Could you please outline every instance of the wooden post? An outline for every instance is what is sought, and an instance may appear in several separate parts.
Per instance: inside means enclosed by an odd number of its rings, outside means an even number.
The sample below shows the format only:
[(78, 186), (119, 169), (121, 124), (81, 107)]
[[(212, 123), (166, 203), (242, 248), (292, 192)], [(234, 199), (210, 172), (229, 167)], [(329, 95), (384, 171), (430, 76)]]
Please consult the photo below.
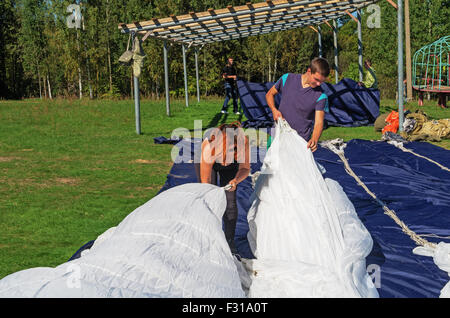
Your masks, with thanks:
[(399, 132), (403, 131), (404, 114), (403, 95), (403, 70), (404, 72), (403, 65), (403, 0), (398, 0), (398, 102), (399, 124)]

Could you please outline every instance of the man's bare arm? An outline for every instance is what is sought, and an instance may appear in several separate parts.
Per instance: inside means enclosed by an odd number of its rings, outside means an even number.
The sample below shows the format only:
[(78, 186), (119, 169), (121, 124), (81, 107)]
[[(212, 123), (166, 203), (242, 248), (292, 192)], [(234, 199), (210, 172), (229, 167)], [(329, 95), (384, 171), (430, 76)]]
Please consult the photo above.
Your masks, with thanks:
[(279, 93), (278, 92), (274, 85), (266, 94), (266, 101), (273, 114), (273, 118), (275, 122), (276, 120), (277, 122), (278, 118), (283, 118), (282, 114), (281, 113), (275, 106), (275, 100), (274, 96)]
[(313, 132), (311, 138), (308, 142), (307, 144), (307, 148), (311, 148), (312, 152), (316, 151), (317, 149), (318, 142), (322, 133), (324, 124), (324, 120), (325, 112), (323, 111), (316, 111), (315, 114), (315, 122)]

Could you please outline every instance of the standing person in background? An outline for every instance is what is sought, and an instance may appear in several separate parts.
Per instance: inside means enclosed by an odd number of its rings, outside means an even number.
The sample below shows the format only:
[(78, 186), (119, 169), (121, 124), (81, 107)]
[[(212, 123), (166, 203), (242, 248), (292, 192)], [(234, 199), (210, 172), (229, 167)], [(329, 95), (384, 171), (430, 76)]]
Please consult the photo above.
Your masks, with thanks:
[(240, 114), (238, 110), (236, 81), (237, 79), (236, 70), (233, 65), (234, 61), (233, 58), (230, 57), (225, 67), (223, 68), (222, 77), (224, 80), (225, 94), (226, 94), (224, 103), (221, 112), (222, 113), (226, 114), (228, 107), (228, 103), (231, 98), (233, 99), (233, 112), (238, 115)]

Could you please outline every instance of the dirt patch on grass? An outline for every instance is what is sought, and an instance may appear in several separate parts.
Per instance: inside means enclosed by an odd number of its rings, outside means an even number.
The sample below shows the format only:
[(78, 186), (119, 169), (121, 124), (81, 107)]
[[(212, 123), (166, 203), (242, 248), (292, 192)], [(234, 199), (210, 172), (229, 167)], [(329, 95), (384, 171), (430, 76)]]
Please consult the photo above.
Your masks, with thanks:
[(146, 187), (138, 187), (135, 189), (139, 191), (148, 190), (159, 190), (160, 186), (148, 186)]
[(55, 178), (56, 182), (67, 185), (77, 185), (79, 183), (79, 179), (75, 178)]
[(50, 184), (52, 183), (47, 180), (37, 180), (34, 178), (26, 178), (22, 179), (12, 178), (0, 178), (0, 183), (6, 184), (12, 187), (16, 187), (23, 188), (28, 187), (47, 188), (53, 186)]
[(140, 159), (135, 159), (137, 160), (133, 161), (134, 163), (147, 164), (151, 164), (152, 162), (150, 160)]
[(19, 159), (21, 158), (15, 157), (1, 157), (0, 155), (0, 162), (8, 162)]
[(171, 167), (173, 163), (171, 162), (162, 161), (158, 160), (151, 160), (141, 159), (137, 159), (133, 161), (133, 163), (146, 164), (151, 164), (162, 165)]

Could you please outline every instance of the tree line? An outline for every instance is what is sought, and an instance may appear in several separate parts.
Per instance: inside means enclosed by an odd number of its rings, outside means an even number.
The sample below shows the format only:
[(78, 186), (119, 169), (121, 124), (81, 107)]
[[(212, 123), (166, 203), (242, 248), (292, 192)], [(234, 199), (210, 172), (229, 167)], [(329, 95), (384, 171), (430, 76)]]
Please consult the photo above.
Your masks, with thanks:
[[(0, 5), (0, 98), (4, 99), (72, 97), (107, 98), (130, 98), (133, 93), (132, 68), (119, 63), (118, 59), (127, 48), (128, 36), (121, 33), (118, 28), (119, 23), (128, 23), (188, 13), (205, 11), (209, 8), (219, 9), (231, 5), (235, 6), (245, 4), (248, 0), (71, 0), (1, 0)], [(221, 72), (228, 56), (234, 57), (239, 76), (247, 80), (258, 82), (276, 81), (285, 72), (305, 72), (310, 60), (319, 54), (317, 33), (309, 27), (205, 45), (199, 53), (201, 95), (223, 95)], [(395, 98), (397, 83), (397, 11), (386, 1), (379, 1), (380, 15), (380, 27), (373, 27), (368, 20), (373, 19), (373, 13), (362, 9), (363, 58), (370, 58), (378, 76), (379, 87), (383, 98)], [(412, 53), (424, 46), (450, 33), (450, 0), (410, 0), (411, 49)], [(146, 55), (140, 79), (140, 90), (144, 98), (161, 98), (164, 93), (163, 41), (150, 37), (142, 44)], [(339, 78), (348, 77), (358, 81), (358, 56), (357, 23), (347, 15), (338, 20)], [(169, 49), (169, 79), (172, 95), (177, 98), (184, 94), (182, 53), (181, 46), (174, 44)], [(329, 26), (321, 24), (323, 55), (334, 68), (333, 32)], [(79, 4), (83, 18), (79, 28), (69, 28), (67, 24), (68, 8), (72, 4)], [(188, 51), (189, 90), (191, 95), (196, 93), (194, 55), (192, 49)], [(330, 76), (330, 82), (334, 82), (334, 72)]]

